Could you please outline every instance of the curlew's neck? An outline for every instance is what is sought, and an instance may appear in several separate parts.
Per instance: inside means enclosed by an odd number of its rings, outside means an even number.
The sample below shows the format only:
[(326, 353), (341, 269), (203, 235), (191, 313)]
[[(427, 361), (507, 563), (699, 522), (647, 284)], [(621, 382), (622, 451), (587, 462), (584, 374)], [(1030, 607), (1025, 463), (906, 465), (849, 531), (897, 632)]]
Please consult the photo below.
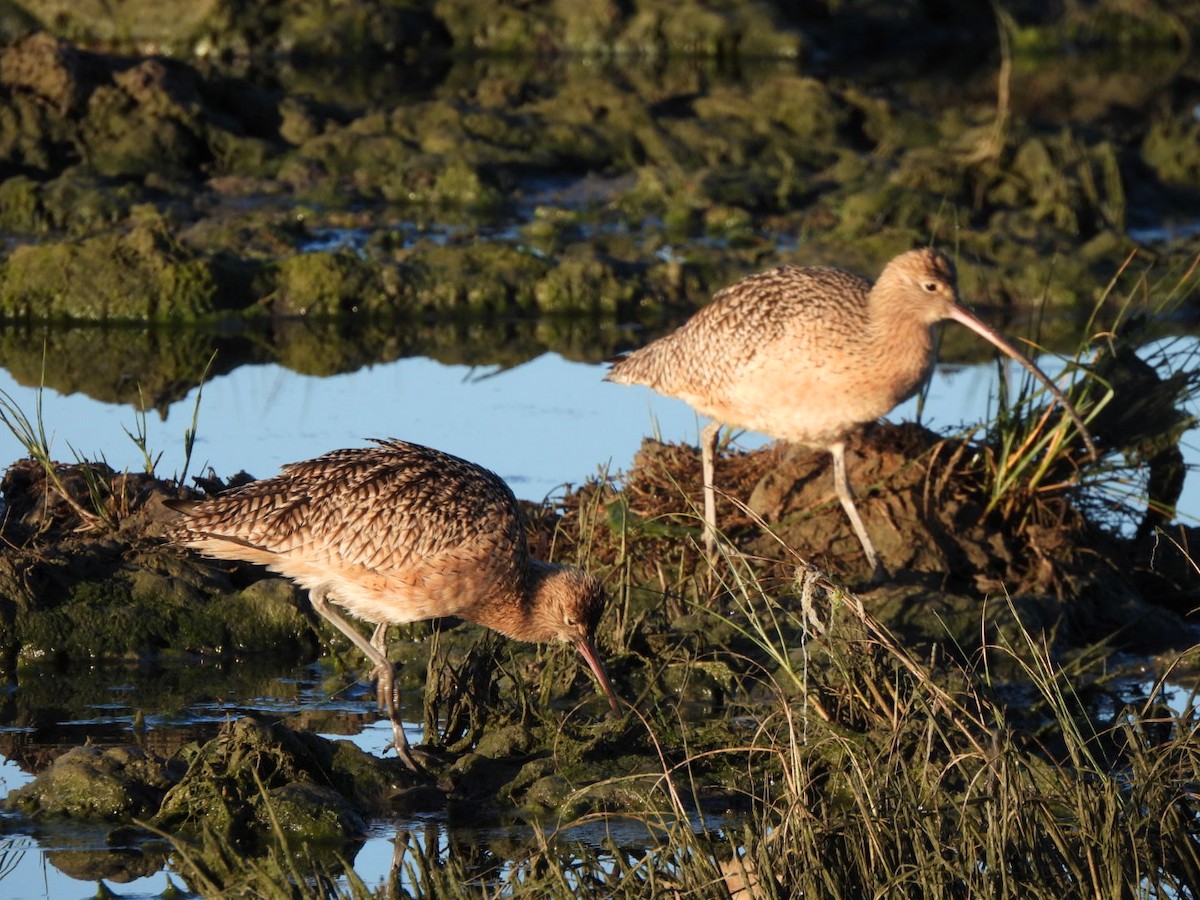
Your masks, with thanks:
[(517, 590), (479, 604), (473, 611), (472, 620), (513, 639), (531, 642), (549, 642), (558, 638), (561, 625), (554, 614), (559, 592), (558, 580), (554, 574), (563, 570), (532, 558), (527, 564), (524, 578), (520, 580)]
[(880, 365), (886, 366), (897, 404), (912, 395), (929, 374), (934, 362), (934, 329), (940, 317), (931, 320), (929, 307), (924, 297), (906, 286), (888, 282), (881, 277), (868, 296), (867, 341), (870, 347), (869, 357)]

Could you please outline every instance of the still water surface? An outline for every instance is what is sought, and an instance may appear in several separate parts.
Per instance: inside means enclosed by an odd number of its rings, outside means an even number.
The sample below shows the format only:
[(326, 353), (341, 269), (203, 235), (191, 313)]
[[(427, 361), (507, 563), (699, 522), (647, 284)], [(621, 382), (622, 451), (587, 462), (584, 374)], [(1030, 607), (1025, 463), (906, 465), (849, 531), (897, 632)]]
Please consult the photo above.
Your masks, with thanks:
[[(551, 353), (505, 370), (444, 364), (423, 358), (408, 358), (330, 377), (305, 376), (276, 365), (243, 366), (204, 385), (199, 411), (198, 436), (188, 474), (211, 468), (224, 478), (243, 469), (258, 478), (274, 474), (282, 464), (361, 443), (369, 437), (396, 437), (426, 444), (482, 464), (505, 477), (519, 497), (539, 501), (606, 468), (616, 473), (628, 468), (643, 437), (654, 434), (665, 440), (695, 442), (702, 422), (684, 402), (658, 396), (646, 388), (621, 386), (602, 381), (605, 366), (573, 362)], [(101, 403), (80, 394), (64, 396), (47, 389), (42, 396), (42, 416), (57, 459), (103, 458), (116, 470), (144, 468), (143, 455), (125, 432), (138, 430), (138, 416), (132, 407)], [(988, 419), (998, 372), (993, 364), (969, 367), (940, 367), (934, 375), (920, 416), (934, 430), (953, 432)], [(144, 418), (148, 447), (158, 458), (157, 473), (167, 478), (182, 472), (184, 464), (184, 432), (191, 425), (197, 397), (195, 389), (160, 417), (153, 410)], [(38, 389), (18, 384), (0, 369), (0, 387), (32, 418), (37, 403)], [(1192, 523), (1200, 513), (1200, 490), (1191, 477), (1180, 507), (1181, 518)], [(25, 455), (18, 441), (0, 428), (0, 466)], [(894, 410), (887, 418), (896, 422), (918, 418), (916, 397)], [(1184, 452), (1192, 466), (1200, 461), (1195, 432), (1184, 440)], [(745, 433), (737, 443), (750, 449), (768, 442), (763, 436)], [(1039, 363), (1052, 375), (1061, 368), (1055, 359), (1044, 358)]]

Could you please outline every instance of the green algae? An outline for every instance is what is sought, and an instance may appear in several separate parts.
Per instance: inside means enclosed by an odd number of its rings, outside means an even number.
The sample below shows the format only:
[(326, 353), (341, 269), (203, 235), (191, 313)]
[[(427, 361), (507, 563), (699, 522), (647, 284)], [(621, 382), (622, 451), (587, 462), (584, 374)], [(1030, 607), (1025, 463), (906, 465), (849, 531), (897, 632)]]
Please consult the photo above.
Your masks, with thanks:
[[(96, 659), (139, 658), (163, 651), (225, 653), (233, 651), (270, 651), (278, 653), (312, 645), (312, 623), (300, 610), (290, 587), (262, 581), (237, 592), (201, 599), (194, 587), (184, 588), (170, 576), (131, 568), (107, 578), (69, 582), (60, 596), (47, 591), (30, 604), (19, 602), (12, 625), (23, 658)], [(57, 577), (70, 579), (63, 564)]]
[(587, 257), (576, 259), (568, 257), (563, 259), (536, 284), (535, 295), (538, 309), (552, 314), (557, 312), (617, 315), (633, 306), (642, 290), (637, 279), (628, 277), (628, 267), (618, 268), (613, 262)]
[(97, 746), (74, 747), (55, 759), (49, 768), (33, 781), (9, 794), (5, 805), (35, 819), (65, 818), (114, 822), (126, 822), (152, 814), (156, 811), (163, 797), (174, 782), (174, 778), (162, 761), (137, 748), (116, 747), (105, 750)]
[(424, 247), (408, 256), (403, 265), (404, 276), (398, 286), (400, 303), (408, 307), (440, 312), (471, 312), (475, 313), (529, 310), (536, 309), (536, 286), (550, 268), (548, 263), (527, 252), (501, 243), (479, 242), (463, 247)]
[(544, 52), (548, 47), (593, 56), (607, 56), (614, 53), (659, 55), (680, 54), (693, 56), (743, 54), (750, 56), (795, 56), (800, 52), (801, 38), (778, 27), (778, 17), (768, 8), (754, 3), (734, 3), (720, 7), (690, 2), (681, 4), (645, 3), (627, 10), (578, 2), (528, 5), (507, 2), (487, 7), (461, 0), (439, 0), (433, 6), (434, 14), (444, 23), (455, 46), (493, 53), (514, 54)]
[(202, 627), (204, 622), (225, 622), (222, 648), (232, 648), (241, 651), (254, 651), (269, 647), (280, 648), (303, 646), (311, 641), (313, 623), (295, 588), (288, 582), (281, 579), (269, 579), (256, 581), (239, 591), (214, 598), (211, 607), (196, 617), (194, 628)]
[(153, 216), (128, 232), (109, 232), (78, 240), (58, 241), (16, 247), (2, 265), (3, 286), (0, 290), (0, 317), (29, 321), (57, 321), (80, 320), (93, 322), (196, 319), (213, 311), (217, 286), (209, 264), (184, 251)]
[[(425, 251), (406, 247), (393, 256), (385, 233), (359, 257), (294, 252), (301, 229), (263, 225), (258, 211), (231, 216), (226, 228), (203, 222), (188, 228), (185, 244), (195, 259), (173, 261), (178, 283), (160, 284), (158, 304), (144, 296), (97, 304), (42, 282), (74, 259), (60, 247), (41, 265), (17, 252), (9, 263), (11, 287), (0, 315), (191, 319), (234, 308), (243, 316), (339, 316), (355, 312), (526, 312), (535, 308), (627, 314), (631, 299), (700, 304), (726, 279), (706, 278), (705, 267), (735, 268), (738, 251), (754, 251), (743, 271), (789, 260), (771, 236), (799, 234), (870, 271), (898, 250), (929, 240), (954, 243), (1004, 276), (1020, 278), (1049, 253), (1088, 249), (1049, 295), (1056, 304), (1085, 309), (1124, 262), (1120, 244), (1096, 238), (1123, 230), (1132, 191), (1145, 173), (1129, 168), (1130, 141), (1114, 130), (1045, 126), (1017, 114), (999, 122), (986, 105), (969, 99), (939, 107), (821, 81), (776, 67), (745, 81), (670, 67), (656, 79), (638, 65), (554, 63), (552, 80), (526, 62), (465, 64), (436, 91), (379, 108), (339, 109), (254, 88), (238, 109), (230, 81), (175, 63), (113, 61), (43, 39), (6, 52), (11, 80), (47, 99), (51, 107), (87, 115), (54, 123), (40, 106), (29, 123), (34, 143), (44, 148), (35, 167), (54, 179), (19, 177), (0, 189), (0, 219), (29, 234), (64, 227), (87, 241), (95, 229), (138, 218), (137, 203), (152, 197), (138, 179), (178, 194), (181, 181), (218, 171), (271, 194), (293, 189), (310, 202), (345, 211), (357, 204), (383, 205), (419, 219), (452, 214), (464, 223), (463, 239)], [(536, 271), (505, 272), (513, 258), (485, 260), (470, 240), (498, 216), (510, 216), (530, 174), (596, 172), (638, 179), (580, 217), (577, 206), (546, 204), (522, 233), (550, 265), (543, 280)], [(1189, 178), (1185, 128), (1173, 143), (1151, 134), (1140, 151), (1162, 179)], [(601, 254), (581, 250), (614, 226), (633, 228), (633, 252), (615, 273)], [(665, 240), (701, 272), (675, 271), (666, 285), (647, 281)], [(101, 285), (132, 277), (109, 262), (119, 248), (99, 242), (85, 264), (101, 266)], [(63, 160), (92, 165), (69, 177), (59, 173)], [(26, 74), (45, 58), (54, 78)], [(124, 147), (126, 135), (146, 134), (145, 147)], [(486, 239), (520, 252), (511, 237)], [(7, 109), (21, 118), (20, 94)], [(152, 172), (143, 169), (150, 158), (163, 160)]]
[(1200, 187), (1200, 160), (1195, 150), (1200, 140), (1200, 123), (1186, 121), (1177, 116), (1154, 119), (1147, 130), (1141, 148), (1142, 157), (1156, 172), (1161, 180), (1167, 184), (1182, 185), (1194, 188)]
[(379, 307), (388, 296), (380, 271), (350, 251), (318, 251), (293, 256), (280, 262), (275, 269), (274, 288), (268, 300), (273, 313), (282, 316), (311, 315), (315, 317), (334, 317), (363, 308)]
[(100, 175), (143, 178), (152, 173), (161, 173), (170, 178), (177, 178), (193, 170), (208, 159), (207, 148), (193, 124), (175, 118), (170, 107), (155, 109), (157, 97), (144, 99), (143, 104), (116, 87), (99, 86), (89, 100), (88, 116), (81, 125), (81, 136), (85, 146), (84, 161)]
[(272, 825), (278, 828), (291, 843), (323, 843), (340, 842), (365, 833), (366, 823), (341, 794), (329, 786), (294, 781), (268, 790), (264, 805), (269, 811)]

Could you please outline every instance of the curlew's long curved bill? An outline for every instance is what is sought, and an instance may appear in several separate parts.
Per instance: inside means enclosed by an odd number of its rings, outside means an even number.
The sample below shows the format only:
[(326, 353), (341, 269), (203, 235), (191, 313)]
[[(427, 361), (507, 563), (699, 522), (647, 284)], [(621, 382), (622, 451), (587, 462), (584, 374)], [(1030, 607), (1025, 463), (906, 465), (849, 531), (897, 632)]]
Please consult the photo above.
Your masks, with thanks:
[(605, 668), (593, 643), (586, 638), (575, 643), (575, 647), (592, 671), (608, 699), (613, 712), (617, 715), (621, 714), (620, 704), (607, 675)]
[(955, 305), (951, 309), (950, 318), (975, 332), (1022, 365), (1041, 382), (1070, 417), (1078, 430), (1093, 460), (1098, 459), (1098, 454), (1092, 438), (1079, 414), (1051, 379), (1030, 360), (1003, 337), (963, 307)]

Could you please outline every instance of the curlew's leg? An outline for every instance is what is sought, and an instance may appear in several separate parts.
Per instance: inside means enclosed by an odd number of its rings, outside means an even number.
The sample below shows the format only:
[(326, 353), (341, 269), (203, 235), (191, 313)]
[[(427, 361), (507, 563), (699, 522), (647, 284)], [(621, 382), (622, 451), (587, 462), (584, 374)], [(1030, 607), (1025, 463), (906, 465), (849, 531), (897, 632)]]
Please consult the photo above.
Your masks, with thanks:
[[(386, 648), (386, 638), (389, 625), (385, 623), (379, 623), (374, 631), (370, 640), (371, 645), (385, 658), (387, 657)], [(387, 698), (384, 688), (384, 676), (377, 664), (369, 677), (376, 683), (377, 705), (378, 709), (387, 709)]]
[(321, 587), (310, 591), (310, 600), (315, 610), (354, 643), (374, 665), (374, 671), (378, 676), (379, 692), (384, 696), (393, 731), (393, 742), (399, 757), (412, 771), (419, 773), (423, 771), (413, 756), (398, 715), (395, 688), (395, 669), (384, 653), (372, 643), (380, 634), (381, 625), (369, 641), (338, 613), (331, 601), (327, 588)]
[(702, 472), (704, 500), (704, 529), (703, 536), (707, 556), (711, 561), (715, 556), (717, 536), (715, 498), (715, 459), (721, 426), (720, 422), (712, 421), (701, 431)]
[(835, 491), (865, 552), (868, 562), (872, 569), (871, 583), (876, 583), (886, 576), (886, 569), (882, 566), (854, 502), (854, 495), (847, 478), (844, 452), (845, 446), (843, 441), (838, 441), (828, 447), (833, 458)]

